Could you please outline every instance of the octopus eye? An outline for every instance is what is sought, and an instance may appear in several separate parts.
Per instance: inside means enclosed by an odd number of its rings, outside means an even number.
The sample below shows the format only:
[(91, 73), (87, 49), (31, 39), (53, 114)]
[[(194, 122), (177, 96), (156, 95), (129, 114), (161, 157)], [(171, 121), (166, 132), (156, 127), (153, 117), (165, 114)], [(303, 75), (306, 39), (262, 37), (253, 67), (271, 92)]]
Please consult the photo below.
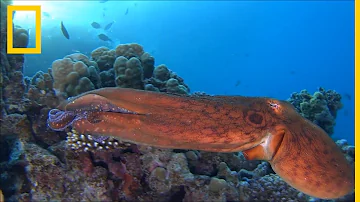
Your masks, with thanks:
[(267, 102), (269, 103), (270, 108), (277, 112), (280, 112), (280, 108), (281, 108), (280, 104), (276, 103), (272, 101)]
[(279, 104), (270, 102), (269, 104), (270, 106), (271, 107), (275, 109), (279, 109)]

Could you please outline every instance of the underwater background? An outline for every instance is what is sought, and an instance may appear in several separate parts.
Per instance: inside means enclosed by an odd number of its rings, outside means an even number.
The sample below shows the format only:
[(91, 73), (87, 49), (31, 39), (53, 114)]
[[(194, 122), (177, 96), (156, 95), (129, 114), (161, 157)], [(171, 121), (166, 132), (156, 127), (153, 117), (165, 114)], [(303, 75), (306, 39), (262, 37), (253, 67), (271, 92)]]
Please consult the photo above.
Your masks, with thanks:
[[(152, 55), (156, 58), (155, 64), (164, 64), (183, 77), (193, 92), (200, 91), (212, 94), (254, 96), (267, 96), (286, 100), (291, 93), (306, 89), (312, 94), (320, 87), (335, 90), (342, 95), (343, 108), (338, 113), (333, 138), (346, 138), (352, 145), (354, 141), (354, 1), (272, 1), (268, 2), (258, 1), (152, 1), (109, 1), (102, 3), (98, 1), (39, 1), (43, 12), (42, 17), (42, 55), (25, 55), (24, 75), (32, 76), (39, 70), (47, 70), (54, 60), (78, 51), (87, 55), (100, 46), (113, 48), (119, 44), (136, 42), (140, 44)], [(22, 27), (31, 29), (29, 48), (35, 45), (34, 13), (19, 12), (15, 15), (14, 22), (21, 22)], [(109, 30), (96, 29), (91, 26), (92, 21), (104, 25), (116, 21)], [(71, 38), (67, 39), (63, 36), (59, 27), (62, 20), (65, 24)], [(104, 33), (112, 39), (112, 43), (102, 41), (97, 37), (99, 33)], [(15, 5), (33, 3), (18, 1)]]
[[(354, 1), (115, 1), (111, 0), (85, 1), (21, 1), (1, 0), (0, 105), (0, 200), (15, 201), (184, 201), (354, 201), (353, 184), (353, 173), (355, 157), (354, 134)], [(179, 134), (189, 129), (175, 126), (185, 118), (180, 113), (165, 117), (169, 110), (163, 110), (167, 98), (188, 98), (195, 103), (181, 113), (189, 112), (188, 122), (200, 115), (188, 111), (200, 106), (202, 115), (220, 115), (211, 111), (211, 107), (217, 110), (218, 105), (203, 105), (207, 99), (233, 105), (230, 96), (245, 96), (270, 97), (288, 101), (299, 114), (324, 130), (325, 138), (321, 138), (321, 133), (314, 133), (318, 127), (300, 127), (294, 123), (289, 130), (295, 144), (287, 146), (286, 157), (294, 160), (295, 165), (288, 176), (275, 170), (273, 162), (252, 160), (247, 150), (227, 153), (203, 151), (197, 146), (173, 149), (153, 147), (149, 144), (136, 144), (106, 135), (84, 134), (74, 126), (81, 121), (94, 121), (94, 125), (104, 121), (95, 114), (100, 111), (132, 114), (131, 110), (114, 105), (114, 95), (103, 96), (104, 100), (95, 99), (91, 105), (87, 95), (75, 96), (104, 87), (119, 87), (116, 92), (118, 97), (126, 92), (135, 93), (134, 89), (159, 92), (164, 94), (149, 94), (161, 97), (161, 123), (172, 123), (165, 128)], [(7, 5), (41, 5), (41, 54), (7, 54)], [(14, 48), (35, 47), (35, 12), (15, 11), (13, 18), (13, 34)], [(294, 188), (286, 181), (286, 177), (309, 180), (305, 185)], [(288, 107), (287, 103), (280, 105), (270, 101), (271, 112)], [(115, 119), (114, 126), (100, 128), (104, 132), (114, 130), (123, 123)], [(200, 127), (214, 120), (204, 118), (197, 119)], [(70, 105), (82, 99), (85, 103), (73, 110)], [(256, 123), (263, 118), (249, 115), (250, 122)], [(233, 120), (234, 115), (229, 112), (221, 121)], [(290, 119), (282, 121), (288, 127), (294, 117), (289, 115)], [(227, 127), (216, 121), (218, 131)], [(73, 100), (66, 105), (60, 105), (65, 100)], [(316, 185), (306, 194), (305, 188)], [(152, 105), (150, 99), (140, 103)], [(216, 97), (211, 95), (224, 95), (230, 97)], [(323, 191), (329, 195), (316, 195)], [(314, 126), (307, 122), (303, 126)], [(151, 132), (144, 131), (151, 138)], [(98, 91), (107, 93), (107, 89)], [(106, 120), (113, 118), (109, 115)]]

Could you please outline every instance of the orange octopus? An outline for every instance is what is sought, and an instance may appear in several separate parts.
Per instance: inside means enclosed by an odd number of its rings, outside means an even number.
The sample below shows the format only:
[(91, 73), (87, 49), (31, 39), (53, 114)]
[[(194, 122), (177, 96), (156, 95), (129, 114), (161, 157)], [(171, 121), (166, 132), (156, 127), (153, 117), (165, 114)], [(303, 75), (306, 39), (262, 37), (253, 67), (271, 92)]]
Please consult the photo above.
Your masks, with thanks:
[(50, 111), (48, 123), (53, 130), (62, 130), (71, 125), (78, 133), (111, 136), (123, 141), (164, 148), (201, 150), (212, 152), (235, 152), (242, 151), (248, 160), (265, 160), (269, 162), (276, 173), (290, 185), (304, 193), (318, 198), (329, 199), (339, 198), (354, 191), (354, 174), (352, 166), (348, 163), (344, 155), (331, 138), (320, 128), (297, 113), (290, 103), (269, 98), (232, 96), (192, 96), (176, 95), (122, 88), (104, 88), (85, 93), (69, 100), (54, 111)]

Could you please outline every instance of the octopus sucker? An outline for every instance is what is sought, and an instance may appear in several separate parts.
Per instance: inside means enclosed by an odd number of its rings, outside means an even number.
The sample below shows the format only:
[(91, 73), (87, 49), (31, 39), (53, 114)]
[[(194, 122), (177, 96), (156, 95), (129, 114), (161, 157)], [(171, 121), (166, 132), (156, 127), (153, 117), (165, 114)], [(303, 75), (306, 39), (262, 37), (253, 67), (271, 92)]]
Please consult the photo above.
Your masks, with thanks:
[[(333, 199), (341, 197), (354, 191), (354, 170), (333, 140), (322, 129), (300, 115), (289, 102), (262, 97), (222, 96), (195, 96), (177, 95), (123, 88), (102, 88), (82, 94), (63, 103), (49, 115), (48, 124), (53, 130), (63, 130), (70, 127), (81, 134), (110, 137), (127, 142), (164, 148), (200, 150), (214, 152), (237, 152), (242, 151), (248, 159), (256, 159), (268, 161), (276, 173), (287, 183), (302, 192), (311, 196), (324, 199)], [(76, 139), (71, 139), (72, 144), (80, 140)], [(332, 192), (328, 190), (337, 190)]]
[(67, 137), (66, 142), (68, 147), (78, 152), (98, 151), (101, 150), (121, 149), (125, 149), (132, 145), (131, 144), (126, 142), (123, 142), (117, 139), (111, 138), (113, 137), (104, 136), (100, 136), (94, 135), (96, 136), (82, 134), (77, 131), (73, 129), (69, 132), (67, 132)]

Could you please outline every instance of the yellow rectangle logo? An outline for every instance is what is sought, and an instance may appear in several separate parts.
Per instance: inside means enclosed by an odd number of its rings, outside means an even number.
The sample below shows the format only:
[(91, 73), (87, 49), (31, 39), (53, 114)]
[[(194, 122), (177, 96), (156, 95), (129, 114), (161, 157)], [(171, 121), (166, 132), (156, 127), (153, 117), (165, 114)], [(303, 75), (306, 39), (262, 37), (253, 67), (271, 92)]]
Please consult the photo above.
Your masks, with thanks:
[[(7, 53), (10, 54), (40, 54), (41, 52), (41, 6), (39, 5), (8, 5), (7, 8)], [(14, 44), (13, 37), (13, 15), (14, 11), (35, 11), (35, 48), (14, 48), (13, 45)]]

